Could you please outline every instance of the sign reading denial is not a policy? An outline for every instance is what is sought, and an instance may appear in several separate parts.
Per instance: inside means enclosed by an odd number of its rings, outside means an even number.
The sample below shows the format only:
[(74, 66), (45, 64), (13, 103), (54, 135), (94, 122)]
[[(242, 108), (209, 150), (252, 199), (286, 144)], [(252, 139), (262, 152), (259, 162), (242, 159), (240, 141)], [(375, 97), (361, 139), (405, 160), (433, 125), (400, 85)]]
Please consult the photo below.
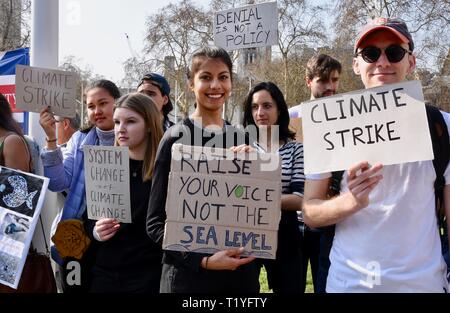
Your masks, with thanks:
[[(167, 217), (163, 245), (163, 249), (169, 250), (208, 253), (214, 253), (220, 250), (244, 247), (244, 254), (262, 258), (274, 259), (276, 254), (278, 226), (281, 214), (281, 176), (280, 161), (278, 155), (250, 153), (235, 154), (229, 150), (173, 144), (172, 157), (166, 205)], [(272, 161), (271, 166), (263, 166)]]
[(129, 170), (129, 160), (128, 147), (115, 147), (95, 146), (83, 145), (84, 155), (85, 178), (88, 219), (98, 220), (104, 218), (114, 218), (123, 223), (131, 223), (130, 187)]
[(51, 111), (56, 115), (66, 117), (75, 117), (76, 113), (76, 91), (77, 75), (76, 73), (57, 70), (40, 68), (21, 65), (16, 65), (16, 107), (29, 112), (39, 112), (44, 108), (50, 106)]
[(276, 2), (267, 2), (259, 4), (246, 6), (234, 9), (216, 12), (214, 18), (213, 32), (214, 34), (214, 41), (216, 45), (223, 48), (228, 51), (237, 49), (269, 46), (278, 44), (278, 21), (277, 16), (278, 12)]
[(347, 169), (352, 165), (365, 160), (372, 164), (381, 163), (385, 165), (427, 160), (433, 159), (433, 152), (426, 114), (421, 85), (419, 81), (411, 81), (402, 83), (385, 85), (380, 87), (366, 89), (314, 100), (302, 104), (302, 116), (305, 158), (305, 174), (328, 172)]

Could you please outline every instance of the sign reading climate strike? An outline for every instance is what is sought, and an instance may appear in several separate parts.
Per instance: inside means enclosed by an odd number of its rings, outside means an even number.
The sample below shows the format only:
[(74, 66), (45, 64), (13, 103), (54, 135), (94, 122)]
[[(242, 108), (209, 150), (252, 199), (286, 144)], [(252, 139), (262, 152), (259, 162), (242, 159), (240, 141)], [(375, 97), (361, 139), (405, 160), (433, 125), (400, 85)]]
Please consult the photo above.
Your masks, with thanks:
[(77, 74), (72, 72), (40, 68), (21, 65), (16, 65), (16, 107), (26, 111), (35, 112), (40, 112), (44, 107), (49, 107), (54, 114), (65, 117), (75, 117), (76, 113), (76, 92)]
[(84, 152), (85, 179), (86, 183), (86, 192), (88, 219), (98, 220), (104, 218), (114, 218), (123, 223), (131, 223), (131, 219), (129, 167), (129, 160), (128, 147), (116, 147), (94, 146), (85, 145), (83, 148)]
[(277, 245), (277, 234), (281, 211), (281, 174), (279, 155), (250, 153), (235, 154), (229, 150), (187, 146), (175, 143), (172, 148), (172, 158), (166, 207), (167, 216), (163, 247), (167, 250), (213, 253), (221, 250), (242, 247), (246, 248), (244, 254), (262, 258), (275, 259)]
[(237, 49), (246, 48), (270, 46), (278, 43), (278, 32), (277, 27), (278, 23), (277, 16), (278, 12), (276, 2), (268, 2), (217, 12), (215, 12), (213, 29), (214, 35), (214, 41), (216, 45), (229, 51)]
[(352, 165), (366, 159), (370, 164), (381, 163), (385, 165), (427, 160), (433, 159), (433, 151), (420, 81), (410, 81), (402, 83), (386, 85), (313, 100), (302, 104), (302, 115), (305, 156), (305, 174), (328, 172), (347, 169)]

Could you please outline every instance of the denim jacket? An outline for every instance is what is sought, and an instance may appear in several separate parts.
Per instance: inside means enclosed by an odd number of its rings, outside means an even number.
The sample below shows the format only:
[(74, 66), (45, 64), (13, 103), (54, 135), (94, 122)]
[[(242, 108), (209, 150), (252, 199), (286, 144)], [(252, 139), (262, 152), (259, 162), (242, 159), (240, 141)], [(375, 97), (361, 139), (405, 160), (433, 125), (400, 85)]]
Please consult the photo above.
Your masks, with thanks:
[[(73, 134), (66, 147), (63, 151), (59, 147), (55, 150), (48, 150), (44, 148), (41, 153), (41, 156), (44, 168), (44, 176), (50, 179), (48, 188), (52, 191), (56, 192), (60, 192), (66, 189), (70, 190), (65, 201), (60, 220), (73, 219), (82, 219), (82, 216), (86, 209), (85, 188), (84, 163), (83, 145), (98, 145), (98, 137), (94, 126), (88, 133), (83, 133), (79, 131)], [(54, 246), (51, 246), (51, 252), (52, 258), (59, 264), (63, 264)]]

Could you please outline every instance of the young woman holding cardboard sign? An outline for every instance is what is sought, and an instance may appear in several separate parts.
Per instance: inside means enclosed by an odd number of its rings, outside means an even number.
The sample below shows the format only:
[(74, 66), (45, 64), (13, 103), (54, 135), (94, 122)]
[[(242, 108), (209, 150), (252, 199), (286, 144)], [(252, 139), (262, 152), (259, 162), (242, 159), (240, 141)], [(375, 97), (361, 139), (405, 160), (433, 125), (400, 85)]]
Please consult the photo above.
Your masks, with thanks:
[[(171, 128), (171, 131), (166, 132), (159, 146), (153, 179), (153, 186), (150, 197), (147, 220), (147, 231), (150, 237), (157, 243), (161, 245), (163, 240), (166, 213), (165, 209), (170, 168), (172, 144), (176, 143), (201, 146), (215, 142), (215, 147), (228, 148), (247, 143), (244, 133), (240, 132), (222, 119), (222, 111), (223, 105), (229, 97), (232, 86), (232, 62), (228, 54), (224, 49), (215, 47), (206, 47), (195, 52), (192, 58), (190, 71), (188, 75), (190, 89), (195, 93), (196, 105), (195, 112), (189, 117)], [(191, 293), (222, 293), (226, 292), (243, 293), (259, 293), (259, 270), (254, 258), (240, 258), (244, 248), (220, 251), (212, 255), (201, 253), (170, 251), (164, 251), (160, 292)], [(198, 134), (200, 138), (193, 138)]]
[(86, 228), (89, 234), (93, 234), (98, 246), (94, 260), (90, 292), (158, 293), (160, 284), (162, 251), (160, 246), (156, 245), (148, 236), (145, 229), (147, 206), (151, 188), (156, 153), (159, 142), (163, 134), (159, 112), (151, 98), (144, 94), (132, 93), (121, 97), (117, 102), (114, 112), (114, 117), (116, 145), (129, 147), (130, 161), (130, 192), (132, 223), (128, 224), (121, 224), (114, 218), (104, 218), (97, 221), (91, 220), (86, 221)]
[[(75, 132), (63, 150), (56, 145), (56, 121), (52, 113), (47, 109), (43, 109), (40, 114), (40, 123), (46, 135), (46, 145), (41, 154), (44, 167), (44, 175), (50, 179), (49, 186), (50, 191), (60, 192), (68, 189), (68, 193), (61, 213), (54, 222), (57, 226), (56, 232), (52, 239), (56, 246), (51, 247), (52, 258), (61, 266), (62, 276), (66, 274), (66, 265), (68, 261), (73, 260), (79, 262), (82, 257), (81, 266), (81, 286), (66, 286), (65, 292), (85, 292), (89, 284), (89, 276), (85, 269), (90, 267), (90, 253), (83, 255), (87, 250), (90, 241), (85, 234), (82, 222), (87, 220), (85, 192), (84, 159), (83, 145), (101, 145), (110, 146), (114, 144), (114, 130), (113, 113), (115, 102), (120, 96), (120, 91), (113, 82), (106, 80), (100, 80), (93, 83), (86, 91), (86, 99), (87, 111), (90, 125), (87, 129)], [(78, 238), (69, 242), (64, 240), (74, 236)], [(66, 282), (65, 276), (61, 281)]]
[(289, 130), (289, 112), (283, 94), (276, 85), (270, 82), (262, 82), (252, 88), (244, 101), (244, 126), (254, 125), (258, 126), (258, 137), (254, 145), (259, 152), (276, 153), (280, 155), (282, 163), (282, 190), (281, 207), (282, 213), (278, 233), (278, 246), (276, 260), (264, 260), (263, 263), (267, 270), (269, 286), (276, 293), (301, 293), (301, 283), (303, 274), (301, 266), (302, 262), (301, 252), (298, 248), (301, 239), (298, 225), (297, 212), (301, 210), (304, 186), (303, 161), (303, 144), (294, 141), (295, 133)]

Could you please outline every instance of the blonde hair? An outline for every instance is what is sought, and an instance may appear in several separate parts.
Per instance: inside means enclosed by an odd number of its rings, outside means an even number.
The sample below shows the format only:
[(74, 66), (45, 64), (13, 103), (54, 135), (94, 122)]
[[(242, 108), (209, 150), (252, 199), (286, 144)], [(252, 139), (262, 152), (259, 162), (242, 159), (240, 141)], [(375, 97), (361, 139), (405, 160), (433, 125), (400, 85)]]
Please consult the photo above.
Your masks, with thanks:
[[(119, 98), (116, 103), (115, 108), (127, 108), (137, 113), (142, 116), (145, 122), (145, 126), (148, 131), (147, 134), (147, 144), (144, 157), (142, 176), (144, 181), (151, 180), (156, 159), (156, 154), (158, 146), (163, 134), (161, 115), (152, 99), (147, 95), (140, 93), (130, 93)], [(118, 145), (117, 138), (115, 144)]]

